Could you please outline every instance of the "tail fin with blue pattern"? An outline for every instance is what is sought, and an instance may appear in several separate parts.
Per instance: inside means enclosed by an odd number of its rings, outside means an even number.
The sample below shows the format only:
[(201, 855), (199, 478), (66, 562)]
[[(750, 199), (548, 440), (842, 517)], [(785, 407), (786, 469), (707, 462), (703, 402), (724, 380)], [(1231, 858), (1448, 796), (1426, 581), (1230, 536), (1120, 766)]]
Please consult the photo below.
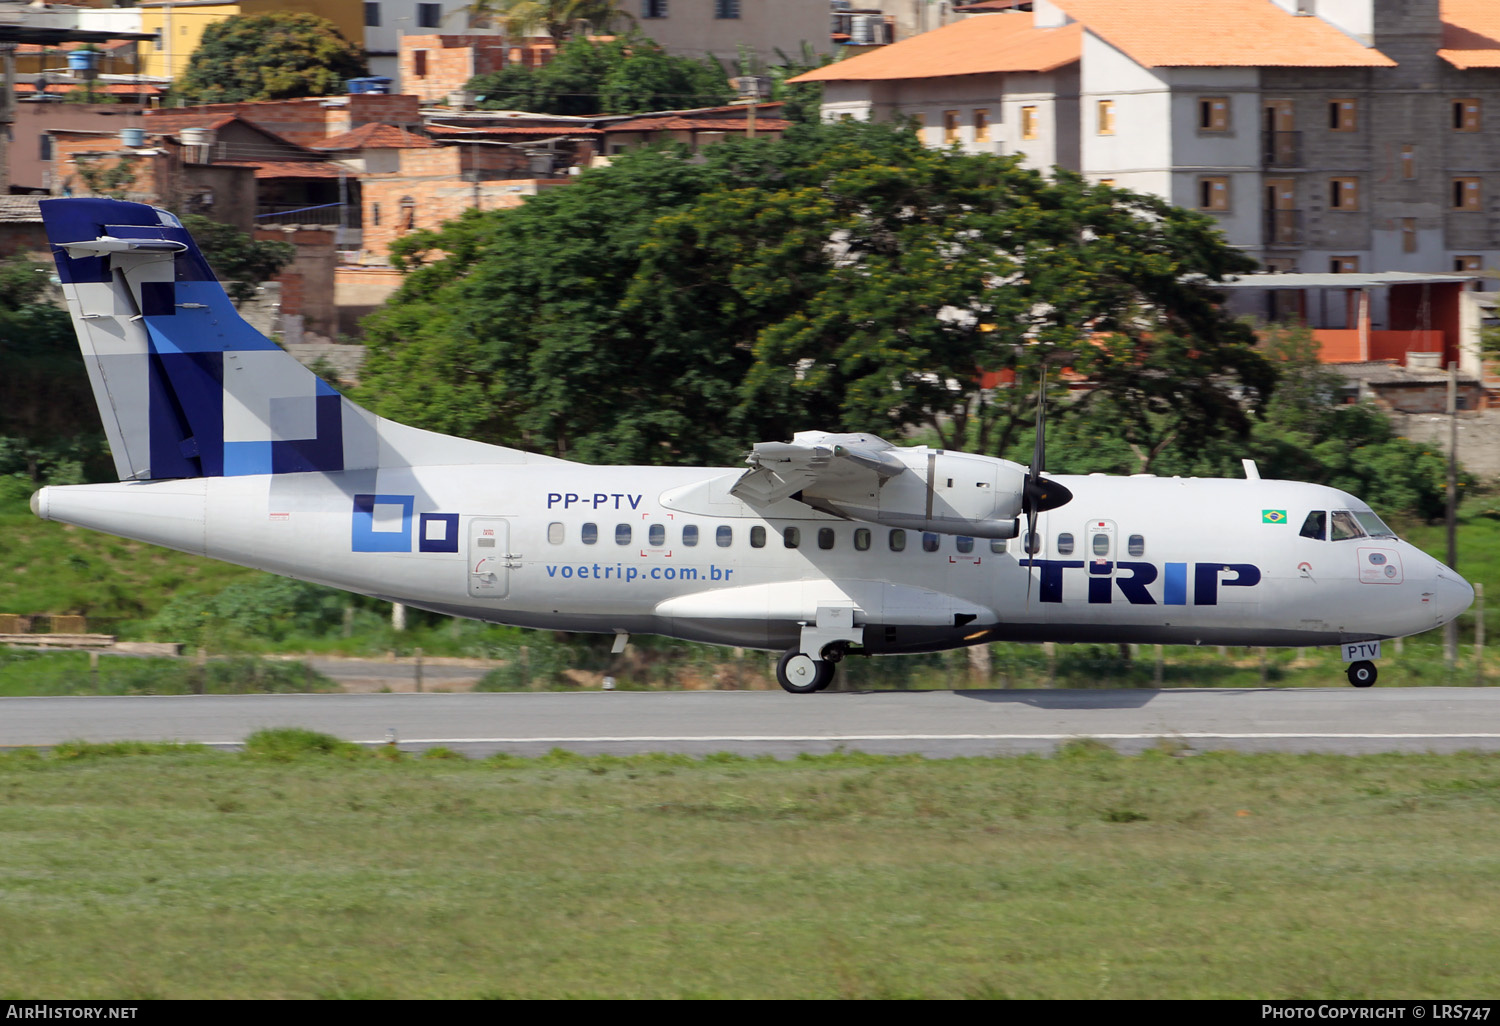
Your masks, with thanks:
[(543, 462), (549, 458), (405, 427), (377, 417), (341, 395), (242, 319), (187, 231), (173, 214), (145, 204), (93, 198), (42, 200), (43, 220), (121, 481), (339, 471), (398, 465)]

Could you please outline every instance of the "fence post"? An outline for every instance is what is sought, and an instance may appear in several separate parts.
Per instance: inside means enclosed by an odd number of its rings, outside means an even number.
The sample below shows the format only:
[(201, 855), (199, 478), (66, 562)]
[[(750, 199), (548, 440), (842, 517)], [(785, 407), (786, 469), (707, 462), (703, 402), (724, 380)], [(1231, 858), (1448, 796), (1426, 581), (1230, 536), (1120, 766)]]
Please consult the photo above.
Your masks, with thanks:
[(1154, 646), (1154, 661), (1153, 682), (1155, 687), (1160, 688), (1163, 682), (1164, 668), (1164, 647), (1159, 644)]
[(414, 648), (415, 656), (415, 690), (419, 693), (423, 692), (423, 649), (419, 647)]

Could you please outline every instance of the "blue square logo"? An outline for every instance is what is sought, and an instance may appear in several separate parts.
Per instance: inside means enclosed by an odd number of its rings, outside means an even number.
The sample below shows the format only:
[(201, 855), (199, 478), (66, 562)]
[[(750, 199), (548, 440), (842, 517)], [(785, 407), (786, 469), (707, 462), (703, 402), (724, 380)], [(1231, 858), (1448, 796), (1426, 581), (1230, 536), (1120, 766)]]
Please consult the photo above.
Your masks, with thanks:
[(410, 552), (414, 495), (355, 494), (353, 501), (351, 547), (355, 552)]
[(458, 553), (459, 549), (459, 514), (429, 514), (425, 513), (420, 515), (419, 550), (425, 552)]

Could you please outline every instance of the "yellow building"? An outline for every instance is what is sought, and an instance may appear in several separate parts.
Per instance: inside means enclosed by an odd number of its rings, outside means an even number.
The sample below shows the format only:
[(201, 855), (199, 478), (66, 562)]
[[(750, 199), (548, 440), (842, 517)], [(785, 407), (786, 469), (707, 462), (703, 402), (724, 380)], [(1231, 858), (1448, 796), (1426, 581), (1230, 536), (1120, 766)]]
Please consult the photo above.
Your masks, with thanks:
[(260, 15), (278, 12), (310, 13), (330, 20), (349, 43), (364, 48), (364, 6), (362, 0), (239, 0), (232, 2), (217, 0), (144, 0), (138, 4), (142, 19), (141, 32), (160, 33), (160, 43), (141, 43), (141, 75), (175, 78), (185, 70), (207, 27), (236, 15)]

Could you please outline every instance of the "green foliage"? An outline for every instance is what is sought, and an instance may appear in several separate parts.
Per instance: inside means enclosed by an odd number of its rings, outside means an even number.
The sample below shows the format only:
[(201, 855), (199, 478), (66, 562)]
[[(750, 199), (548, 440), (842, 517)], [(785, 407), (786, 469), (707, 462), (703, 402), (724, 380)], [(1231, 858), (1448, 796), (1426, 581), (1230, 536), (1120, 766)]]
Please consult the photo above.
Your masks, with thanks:
[(347, 758), (359, 755), (363, 750), (358, 746), (327, 734), (301, 728), (283, 727), (262, 729), (251, 734), (245, 741), (244, 750), (249, 757), (275, 762), (289, 762), (310, 756), (338, 755)]
[(271, 278), (296, 258), (296, 246), (288, 241), (258, 240), (234, 226), (198, 215), (186, 215), (181, 218), (184, 227), (191, 235), (233, 301), (238, 305), (254, 297), (259, 284)]
[(49, 266), (17, 257), (0, 262), (0, 360), (6, 371), (0, 378), (0, 483), (0, 499), (0, 508), (22, 508), (31, 491), (39, 484), (68, 484), (108, 477), (113, 466), (107, 457), (100, 420), (68, 313), (51, 301), (56, 292)]
[(43, 652), (21, 649), (0, 649), (0, 696), (248, 694), (298, 693), (339, 691), (337, 684), (299, 662), (249, 659), (215, 659), (200, 667), (190, 659), (148, 658), (105, 654), (99, 659), (97, 668), (91, 668), (88, 654), (79, 652)]
[(133, 155), (117, 157), (107, 168), (81, 157), (75, 159), (78, 174), (92, 194), (117, 199), (125, 199), (128, 194), (128, 187), (136, 182), (135, 165), (139, 158)]
[(283, 99), (341, 94), (347, 79), (368, 74), (363, 52), (344, 38), (332, 22), (309, 13), (282, 11), (258, 15), (236, 15), (208, 26), (183, 75), (176, 81), (174, 92), (189, 104)]
[[(1001, 453), (1033, 420), (1035, 386), (1043, 363), (1085, 367), (1142, 433), (1159, 416), (1180, 444), (1197, 446), (1221, 432), (1242, 433), (1272, 378), (1246, 327), (1223, 318), (1208, 280), (1248, 266), (1207, 219), (1148, 197), (1089, 185), (1076, 175), (1043, 176), (1010, 159), (932, 151), (893, 125), (795, 125), (783, 141), (730, 140), (693, 157), (678, 148), (634, 152), (516, 210), (471, 215), (402, 241), (395, 257), (409, 264), (438, 249), (447, 259), (416, 272), (368, 325), (364, 396), (383, 413), (434, 428), (591, 461), (615, 463), (734, 462), (749, 444), (811, 427), (904, 434), (918, 424), (935, 431), (944, 445)], [(979, 388), (978, 370), (1014, 371), (1019, 387), (986, 391)]]
[[(167, 602), (146, 627), (153, 636), (194, 646), (205, 645), (219, 649), (258, 640), (275, 643), (296, 635), (314, 635), (342, 630), (346, 607), (356, 599), (333, 588), (266, 574), (239, 580), (212, 595), (182, 595)], [(366, 608), (357, 614), (361, 627), (368, 627), (372, 619), (379, 623), (378, 615)]]
[(552, 61), (535, 70), (516, 65), (471, 79), (466, 87), (484, 98), (480, 107), (580, 116), (602, 113), (627, 113), (712, 106), (726, 103), (734, 96), (723, 70), (716, 62), (671, 55), (649, 38), (635, 36), (599, 41), (577, 38), (563, 44)]
[(463, 10), (468, 13), (472, 22), (477, 25), (501, 24), (512, 38), (545, 33), (558, 43), (572, 37), (578, 25), (583, 22), (595, 33), (609, 32), (617, 24), (624, 23), (633, 25), (636, 20), (633, 15), (622, 9), (620, 0), (473, 0)]

